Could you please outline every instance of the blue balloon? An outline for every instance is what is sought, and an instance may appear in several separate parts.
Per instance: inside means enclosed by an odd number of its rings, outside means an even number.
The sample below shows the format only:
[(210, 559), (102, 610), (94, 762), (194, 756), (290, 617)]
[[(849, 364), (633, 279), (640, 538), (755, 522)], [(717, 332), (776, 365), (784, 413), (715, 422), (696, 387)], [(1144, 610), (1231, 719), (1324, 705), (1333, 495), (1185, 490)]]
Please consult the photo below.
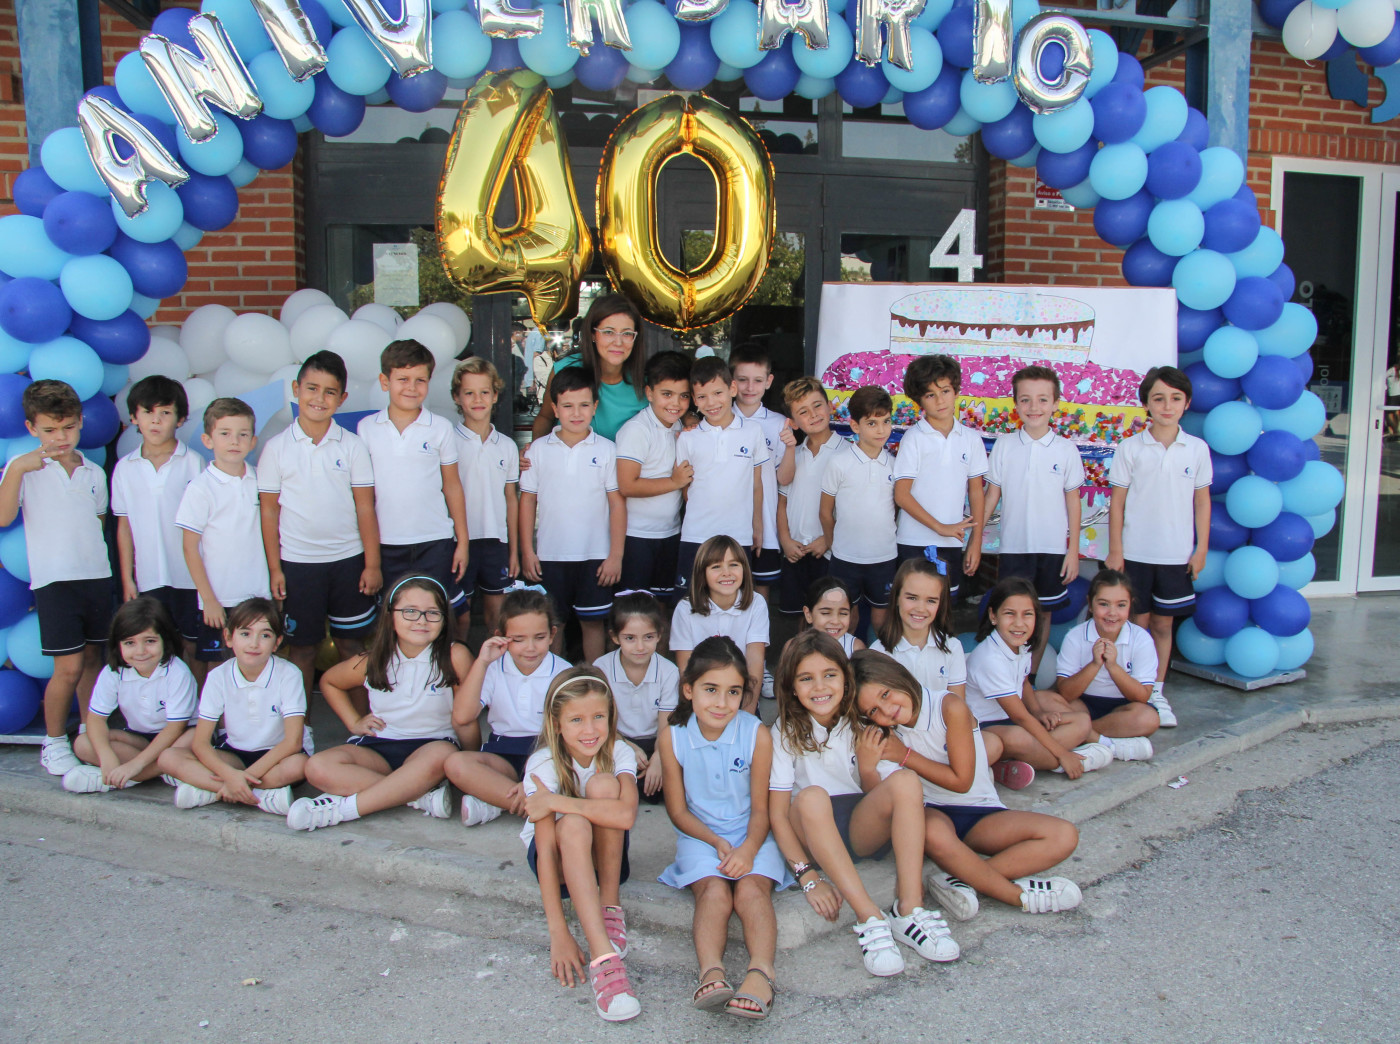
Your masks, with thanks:
[(1121, 200), (1107, 199), (1095, 209), (1093, 220), (1095, 229), (1101, 238), (1115, 246), (1126, 247), (1146, 235), (1149, 219), (1154, 206), (1154, 199), (1145, 191), (1141, 191)]
[(1231, 551), (1246, 544), (1250, 535), (1248, 530), (1229, 517), (1222, 505), (1216, 504), (1211, 513), (1209, 546), (1213, 549), (1219, 549), (1223, 551)]
[(104, 363), (123, 365), (134, 362), (144, 355), (149, 345), (150, 335), (149, 329), (139, 315), (130, 310), (115, 318), (104, 321), (95, 321), (75, 316), (69, 329), (70, 334), (88, 344)]
[[(367, 96), (383, 88), (391, 73), (391, 68), (358, 25), (348, 25), (336, 32), (326, 49), (329, 61), (325, 72), (339, 89), (353, 95)], [(333, 6), (327, 9), (334, 18)]]
[(1251, 537), (1251, 544), (1264, 549), (1278, 562), (1291, 562), (1301, 558), (1311, 550), (1314, 540), (1311, 526), (1303, 516), (1284, 510), (1270, 523), (1255, 530)]
[(64, 266), (72, 256), (49, 240), (42, 219), (13, 213), (0, 219), (0, 271), (11, 277), (29, 276), (47, 280), (56, 279)]
[(351, 133), (359, 127), (365, 115), (366, 103), (362, 96), (349, 93), (336, 86), (325, 71), (313, 77), (315, 88), (315, 96), (307, 113), (316, 128), (328, 137), (342, 137)]
[(1093, 108), (1087, 98), (1082, 97), (1068, 106), (1048, 113), (1038, 114), (1033, 119), (1033, 131), (1038, 141), (1049, 151), (1062, 154), (1075, 152), (1091, 144), (1093, 132), (1094, 118)]
[(27, 727), (39, 715), (43, 701), (43, 688), (32, 678), (18, 670), (0, 670), (0, 733), (13, 734)]
[[(10, 631), (7, 637), (7, 650), (10, 660), (19, 671), (33, 679), (42, 680), (51, 677), (53, 673), (53, 659), (42, 654), (37, 613), (29, 613), (19, 620)], [(0, 538), (0, 547), (4, 539)]]
[[(161, 298), (172, 296), (182, 288), (188, 276), (188, 265), (184, 253), (174, 241), (168, 240), (153, 244), (143, 243), (121, 235), (110, 247), (109, 254), (121, 263), (131, 278), (134, 291), (148, 297)], [(202, 179), (202, 175), (191, 175), (191, 180)], [(101, 348), (94, 344), (94, 348), (102, 354)], [(141, 352), (145, 351), (145, 344), (141, 345)]]
[(1278, 645), (1273, 637), (1259, 627), (1246, 627), (1226, 641), (1226, 663), (1231, 670), (1246, 678), (1256, 678), (1265, 676), (1276, 670), (1279, 659)]
[[(1324, 63), (1340, 59), (1344, 55), (1351, 49), (1351, 46), (1339, 32), (1331, 44), (1316, 60)], [(1317, 6), (1327, 6), (1323, 3), (1318, 3)]]
[(128, 217), (114, 198), (111, 205), (120, 232), (142, 242), (155, 243), (170, 238), (179, 228), (183, 222), (183, 206), (177, 193), (163, 182), (154, 182), (146, 186), (148, 206), (146, 210), (134, 217)]
[(1229, 553), (1222, 550), (1210, 549), (1207, 553), (1204, 566), (1194, 579), (1193, 584), (1194, 590), (1199, 593), (1225, 584), (1223, 569)]
[(1292, 361), (1278, 356), (1262, 356), (1241, 380), (1242, 390), (1257, 407), (1270, 410), (1282, 410), (1296, 402), (1304, 389), (1304, 378)]
[[(132, 117), (173, 156), (178, 156), (178, 142), (175, 129), (170, 125), (151, 115), (137, 113)], [(118, 137), (114, 140), (114, 147), (118, 156), (123, 159), (128, 159), (136, 153), (134, 149), (124, 138)]]
[(1113, 82), (1119, 84), (1127, 84), (1143, 91), (1145, 80), (1145, 73), (1141, 64), (1135, 57), (1126, 53), (1120, 52), (1118, 56), (1118, 62), (1114, 74)]
[[(237, 125), (243, 142), (243, 158), (262, 170), (278, 170), (290, 163), (295, 157), (298, 144), (298, 136), (295, 128), (289, 120), (276, 118), (263, 114), (248, 120), (240, 120)], [(307, 85), (314, 95), (316, 85), (308, 80)]]
[(1296, 302), (1284, 303), (1279, 319), (1269, 327), (1255, 332), (1261, 355), (1281, 355), (1287, 357), (1294, 357), (1309, 350), (1316, 341), (1318, 334), (1317, 320), (1312, 310)]
[(305, 113), (314, 95), (314, 85), (307, 79), (298, 81), (292, 77), (278, 53), (269, 50), (257, 55), (247, 62), (248, 71), (263, 102), (263, 112), (268, 118), (289, 121)]
[(844, 101), (856, 109), (869, 108), (880, 104), (889, 88), (880, 67), (871, 68), (858, 61), (853, 61), (836, 78), (837, 90)]
[(125, 365), (108, 363), (104, 361), (104, 379), (100, 391), (100, 395), (108, 397), (114, 396), (119, 392), (129, 383), (129, 366)]
[(1286, 510), (1306, 516), (1314, 516), (1334, 508), (1340, 503), (1345, 491), (1345, 483), (1339, 471), (1332, 465), (1322, 461), (1307, 461), (1298, 476), (1279, 484), (1283, 505)]
[[(1101, 90), (1091, 101), (1095, 116), (1094, 136), (1106, 144), (1115, 144), (1127, 142), (1142, 128), (1147, 116), (1147, 104), (1141, 88), (1130, 83), (1115, 81)], [(1120, 56), (1119, 69), (1123, 69), (1123, 58), (1128, 56)]]
[(766, 53), (758, 47), (759, 14), (756, 5), (746, 0), (731, 0), (725, 10), (710, 22), (711, 45), (722, 62), (738, 69), (746, 69), (758, 64)]
[(582, 56), (573, 68), (578, 80), (587, 89), (599, 92), (611, 91), (617, 87), (626, 76), (629, 64), (624, 52), (608, 46), (594, 46), (587, 55)]
[(1086, 604), (1089, 585), (1088, 579), (1081, 577), (1076, 577), (1065, 586), (1068, 599), (1063, 605), (1053, 611), (1051, 615), (1052, 624), (1063, 624), (1072, 622), (1077, 618)]
[(106, 199), (84, 192), (65, 192), (53, 198), (45, 210), (43, 218), (44, 231), (55, 246), (71, 255), (84, 255), (100, 253), (108, 248), (117, 236), (116, 222)]
[(1205, 666), (1215, 666), (1225, 662), (1225, 639), (1208, 637), (1200, 630), (1193, 619), (1186, 619), (1179, 627), (1176, 634), (1177, 645), (1183, 656), (1191, 662)]
[[(317, 40), (323, 47), (329, 43), (334, 33), (335, 26), (325, 7), (319, 0), (300, 0), (300, 4), (310, 23)], [(340, 0), (327, 0), (329, 3), (344, 7)], [(434, 40), (438, 40), (435, 24), (434, 29)], [(438, 5), (434, 5), (435, 11)]]
[(1277, 29), (1281, 29), (1288, 16), (1303, 0), (1257, 0), (1257, 7), (1261, 18), (1268, 24)]
[(1177, 321), (1179, 350), (1186, 352), (1201, 350), (1209, 337), (1223, 323), (1223, 314), (1219, 309), (1199, 310), (1179, 304)]
[(1261, 225), (1260, 215), (1257, 207), (1233, 198), (1214, 204), (1205, 212), (1206, 232), (1203, 246), (1224, 253), (1232, 253), (1243, 249), (1253, 242)]
[(1186, 196), (1198, 183), (1201, 173), (1201, 159), (1197, 149), (1188, 144), (1169, 140), (1151, 152), (1149, 156), (1149, 168), (1146, 184), (1147, 190), (1160, 199), (1175, 200)]
[(1125, 199), (1140, 191), (1145, 183), (1148, 167), (1146, 154), (1137, 145), (1130, 143), (1105, 145), (1093, 158), (1090, 169), (1090, 183), (1098, 194), (1107, 199)]
[(1212, 480), (1210, 491), (1212, 495), (1223, 495), (1236, 481), (1249, 473), (1245, 456), (1221, 454), (1211, 451), (1212, 465)]
[(1177, 140), (1189, 145), (1198, 152), (1202, 151), (1209, 146), (1209, 127), (1207, 118), (1201, 111), (1193, 107), (1188, 107), (1187, 122)]
[(1236, 279), (1235, 270), (1226, 256), (1210, 250), (1200, 249), (1189, 254), (1181, 259), (1173, 273), (1173, 284), (1177, 290), (1180, 301), (1192, 308), (1207, 310), (1224, 305), (1233, 291)]
[(63, 381), (71, 386), (81, 399), (85, 400), (99, 393), (105, 374), (101, 360), (89, 346), (71, 336), (63, 336), (34, 347), (30, 359), (30, 375), (34, 380), (51, 379)]
[(1229, 404), (1240, 397), (1240, 386), (1237, 380), (1220, 376), (1214, 373), (1204, 362), (1190, 364), (1185, 370), (1192, 383), (1192, 393), (1190, 409), (1194, 412), (1209, 413), (1223, 404)]
[(1223, 311), (1229, 322), (1248, 330), (1260, 330), (1269, 327), (1281, 317), (1284, 302), (1278, 287), (1267, 278), (1255, 276), (1245, 276), (1238, 279), (1230, 298), (1223, 304)]
[[(492, 44), (491, 55), (488, 61), (486, 71), (496, 72), (525, 67), (520, 55), (517, 41), (510, 39), (498, 39), (492, 38)], [(387, 93), (383, 99), (369, 98), (370, 104), (380, 104), (387, 99)]]
[(1400, 21), (1393, 25), (1389, 34), (1379, 43), (1366, 47), (1357, 48), (1357, 52), (1362, 61), (1377, 68), (1388, 66), (1400, 61)]
[[(1312, 554), (1308, 553), (1293, 561), (1279, 563), (1279, 582), (1298, 591), (1311, 582), (1316, 572), (1316, 560)], [(1308, 532), (1312, 532), (1310, 523)]]
[(1179, 419), (1179, 426), (1188, 434), (1204, 440), (1204, 426), (1205, 414), (1188, 409)]
[(1314, 649), (1314, 637), (1309, 629), (1305, 629), (1301, 632), (1292, 636), (1274, 639), (1279, 653), (1275, 669), (1282, 671), (1290, 671), (1303, 666), (1312, 656)]
[(791, 93), (802, 74), (792, 57), (792, 38), (788, 37), (780, 47), (766, 52), (762, 60), (745, 70), (744, 81), (755, 96), (765, 100), (778, 100)]
[(1306, 352), (1289, 360), (1297, 369), (1302, 378), (1305, 386), (1312, 378), (1314, 371), (1314, 363), (1311, 354)]
[(107, 194), (108, 190), (96, 170), (88, 154), (82, 132), (76, 127), (62, 127), (49, 133), (43, 141), (40, 152), (43, 169), (50, 178), (64, 189), (70, 191), (82, 191), (101, 196)]
[(7, 572), (0, 571), (0, 629), (7, 630), (22, 618), (33, 604), (33, 597), (27, 583)]
[(431, 111), (444, 98), (447, 88), (447, 81), (443, 75), (435, 70), (428, 70), (414, 76), (405, 78), (395, 74), (391, 76), (386, 85), (390, 98), (399, 108), (409, 112), (419, 113)]
[(676, 56), (666, 68), (666, 77), (677, 90), (700, 90), (712, 81), (720, 63), (710, 43), (710, 31), (708, 25), (699, 25), (680, 21), (680, 43)]
[(945, 62), (962, 69), (970, 68), (974, 62), (973, 45), (973, 29), (974, 15), (971, 5), (956, 6), (944, 17), (937, 30), (936, 37), (942, 50)]
[(117, 259), (101, 254), (74, 258), (66, 265), (60, 279), (60, 285), (65, 298), (75, 313), (90, 319), (99, 320), (114, 319), (128, 309), (132, 301), (133, 286), (130, 277)]
[(1209, 638), (1226, 639), (1247, 625), (1249, 617), (1249, 603), (1224, 585), (1201, 592), (1197, 597), (1193, 617), (1196, 626), (1203, 635)]
[(982, 132), (982, 140), (989, 153), (999, 158), (1010, 160), (1021, 156), (1038, 146), (1032, 128), (1032, 113), (1023, 103), (1017, 103), (1010, 114), (1000, 120), (985, 125)]
[(1232, 149), (1222, 146), (1213, 146), (1201, 152), (1202, 170), (1200, 180), (1188, 197), (1205, 211), (1217, 203), (1232, 198), (1242, 185), (1245, 171), (1243, 161)]
[(177, 192), (182, 204), (184, 221), (193, 228), (205, 231), (218, 231), (230, 225), (237, 216), (239, 201), (237, 190), (228, 176), (210, 177), (191, 172), (189, 180), (178, 188)]
[(1268, 430), (1263, 432), (1247, 454), (1248, 467), (1258, 475), (1275, 482), (1284, 482), (1300, 474), (1307, 459), (1303, 441), (1290, 432), (1282, 430)]
[[(925, 130), (941, 129), (959, 111), (961, 77), (956, 68), (945, 64), (933, 84), (921, 91), (906, 93), (902, 99), (903, 110), (912, 125)], [(1045, 154), (1036, 160), (1038, 167)], [(1087, 176), (1087, 160), (1084, 166)]]
[[(1204, 232), (1204, 218), (1197, 206), (1186, 199), (1170, 199), (1157, 203), (1149, 219), (1148, 233), (1153, 245), (1159, 250), (1175, 259), (1184, 256), (1200, 246)], [(1168, 272), (1168, 281), (1154, 285), (1168, 286), (1171, 278)]]
[(1221, 377), (1235, 379), (1242, 377), (1252, 369), (1259, 357), (1258, 346), (1252, 334), (1235, 326), (1221, 326), (1214, 330), (1205, 341), (1203, 360), (1208, 368), (1215, 374)]
[(112, 398), (102, 394), (100, 388), (98, 393), (83, 403), (83, 422), (79, 440), (79, 449), (94, 449), (108, 445), (117, 437), (121, 427), (121, 420)]
[(1320, 445), (1311, 437), (1302, 441), (1304, 451), (1305, 461), (1316, 460), (1320, 460)]
[(1326, 426), (1326, 409), (1319, 397), (1311, 391), (1304, 391), (1292, 405), (1279, 410), (1262, 409), (1260, 413), (1265, 430), (1281, 430), (1290, 432), (1305, 442), (1313, 439)]
[[(1037, 173), (1041, 181), (1052, 188), (1064, 189), (1083, 182), (1088, 176), (1092, 160), (1098, 149), (1097, 143), (1089, 142), (1075, 150), (1067, 153), (1056, 152), (1044, 147), (1036, 159)], [(1139, 197), (1135, 196), (1123, 201), (1109, 201), (1105, 206), (1112, 204), (1123, 207), (1132, 203)], [(1095, 210), (1095, 222), (1099, 220), (1100, 210)], [(1114, 221), (1114, 216), (1103, 219), (1107, 222)]]
[(31, 167), (17, 175), (12, 183), (12, 193), (15, 204), (20, 213), (34, 217), (42, 217), (46, 207), (51, 200), (64, 192), (63, 188), (51, 179), (39, 166)]
[(1282, 263), (1267, 278), (1278, 288), (1283, 299), (1286, 303), (1294, 294), (1296, 287), (1296, 277), (1291, 267), (1286, 264)]
[(1269, 553), (1261, 548), (1249, 545), (1230, 551), (1224, 567), (1225, 583), (1230, 590), (1241, 598), (1248, 600), (1263, 597), (1277, 585), (1278, 568), (1277, 563)]
[(23, 523), (19, 523), (0, 533), (0, 561), (6, 572), (28, 584), (31, 579), (28, 563)]
[[(1275, 520), (1283, 509), (1283, 495), (1278, 485), (1256, 475), (1249, 475), (1240, 479), (1232, 485), (1226, 496), (1226, 510), (1235, 521), (1249, 529), (1258, 529), (1268, 525)], [(1232, 585), (1239, 593), (1244, 594), (1239, 587)]]
[(72, 311), (58, 286), (47, 280), (31, 277), (19, 277), (0, 287), (0, 329), (18, 340), (33, 344), (51, 341), (66, 330), (72, 318)]
[(1239, 276), (1244, 277), (1254, 276), (1267, 277), (1282, 263), (1284, 255), (1284, 246), (1278, 232), (1267, 226), (1261, 226), (1253, 242), (1244, 249), (1227, 255)]
[(27, 433), (25, 412), (21, 402), (21, 396), (31, 382), (29, 377), (15, 373), (0, 373), (0, 439), (9, 439), (21, 437)]
[(1160, 250), (1149, 238), (1144, 238), (1131, 245), (1123, 255), (1122, 268), (1125, 278), (1132, 286), (1164, 287), (1170, 285), (1171, 277), (1177, 258)]
[[(1257, 409), (1247, 403), (1236, 401), (1225, 401), (1209, 410), (1205, 420), (1203, 437), (1212, 450), (1227, 455), (1243, 454), (1253, 445), (1261, 430), (1261, 424)], [(1250, 525), (1232, 510), (1230, 514), (1243, 524)], [(1193, 397), (1193, 408), (1197, 403)]]

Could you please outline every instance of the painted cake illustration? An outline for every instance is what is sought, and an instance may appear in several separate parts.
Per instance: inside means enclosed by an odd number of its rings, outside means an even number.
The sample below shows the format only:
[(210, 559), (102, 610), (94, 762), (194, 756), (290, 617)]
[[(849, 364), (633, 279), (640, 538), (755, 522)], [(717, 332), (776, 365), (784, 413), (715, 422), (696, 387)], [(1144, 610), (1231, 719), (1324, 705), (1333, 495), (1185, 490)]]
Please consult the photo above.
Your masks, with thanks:
[(1013, 292), (985, 289), (939, 289), (917, 291), (892, 303), (890, 310), (890, 345), (894, 351), (916, 355), (935, 354), (996, 357), (1007, 356), (1014, 359), (1076, 363), (1086, 362), (1094, 335), (1095, 317), (1093, 309), (1083, 301), (1023, 289)]

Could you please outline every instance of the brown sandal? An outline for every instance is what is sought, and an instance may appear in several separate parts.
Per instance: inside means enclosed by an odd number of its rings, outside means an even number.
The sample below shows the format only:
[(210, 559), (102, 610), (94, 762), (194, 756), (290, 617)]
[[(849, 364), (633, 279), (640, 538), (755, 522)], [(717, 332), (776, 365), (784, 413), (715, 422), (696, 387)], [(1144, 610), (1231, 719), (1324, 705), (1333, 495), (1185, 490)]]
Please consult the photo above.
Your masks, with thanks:
[[(758, 973), (766, 980), (770, 988), (771, 996), (767, 1002), (746, 992), (735, 992), (724, 1008), (725, 1013), (741, 1018), (755, 1020), (761, 1020), (766, 1018), (776, 1000), (776, 987), (772, 978), (760, 968), (751, 967), (746, 970), (746, 978), (748, 973)], [(744, 999), (758, 1006), (757, 1011), (735, 1006), (733, 1001)]]
[[(699, 976), (699, 982), (692, 998), (692, 1004), (696, 1009), (704, 1011), (714, 1011), (723, 1008), (734, 995), (734, 988), (724, 975), (724, 968), (720, 966), (713, 966), (702, 971)], [(721, 971), (721, 977), (706, 981), (705, 976), (716, 970)]]

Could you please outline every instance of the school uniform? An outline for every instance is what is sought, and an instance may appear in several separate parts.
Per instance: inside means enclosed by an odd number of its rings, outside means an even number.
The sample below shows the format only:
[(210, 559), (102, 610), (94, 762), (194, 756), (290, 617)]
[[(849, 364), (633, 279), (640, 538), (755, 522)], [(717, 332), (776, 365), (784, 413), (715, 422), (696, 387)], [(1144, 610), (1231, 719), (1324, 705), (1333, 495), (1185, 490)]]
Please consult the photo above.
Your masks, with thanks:
[(947, 651), (939, 649), (936, 639), (931, 634), (923, 647), (914, 646), (906, 637), (901, 637), (893, 650), (887, 650), (878, 638), (871, 642), (869, 649), (887, 654), (909, 670), (922, 685), (936, 694), (945, 691), (953, 685), (965, 684), (967, 679), (965, 654), (960, 641), (952, 635), (946, 637)]
[[(946, 437), (922, 418), (901, 439), (894, 472), (895, 481), (912, 480), (911, 492), (916, 501), (936, 520), (944, 524), (955, 524), (965, 517), (969, 481), (986, 474), (988, 467), (986, 451), (980, 434), (956, 422)], [(900, 510), (897, 526), (899, 560), (924, 557), (926, 548), (935, 547), (937, 555), (948, 564), (949, 597), (958, 596), (963, 566), (963, 542), (957, 538), (941, 536)]]
[[(1132, 678), (1150, 689), (1156, 682), (1158, 659), (1156, 646), (1149, 631), (1130, 622), (1124, 622), (1115, 643), (1118, 663)], [(1057, 675), (1061, 678), (1072, 677), (1093, 661), (1093, 647), (1100, 637), (1094, 621), (1090, 619), (1066, 632), (1057, 658)], [(1097, 719), (1131, 702), (1119, 690), (1107, 667), (1103, 664), (1079, 697), (1089, 711), (1091, 719)]]
[[(779, 489), (778, 493), (785, 501), (789, 536), (798, 543), (805, 545), (821, 537), (823, 533), (820, 517), (821, 485), (826, 463), (847, 444), (845, 440), (833, 434), (813, 453), (809, 438), (794, 448), (794, 477), (790, 484)], [(828, 574), (831, 554), (829, 549), (825, 556), (805, 555), (795, 563), (783, 558), (779, 610), (792, 615), (800, 612), (810, 585)]]
[(482, 746), (481, 752), (495, 754), (508, 761), (519, 777), (543, 729), (545, 701), (549, 685), (553, 678), (570, 667), (569, 662), (549, 652), (531, 674), (524, 674), (508, 653), (487, 667), (479, 701), (486, 709), (491, 735)]
[(634, 684), (629, 678), (622, 663), (620, 650), (613, 650), (593, 662), (607, 677), (617, 710), (617, 727), (619, 734), (638, 744), (650, 757), (656, 740), (658, 715), (676, 710), (679, 698), (679, 671), (674, 663), (657, 653), (652, 656), (642, 683)]
[(206, 678), (198, 706), (198, 718), (221, 724), (214, 748), (234, 753), (247, 768), (286, 737), (284, 719), (307, 715), (307, 702), (300, 671), (288, 661), (275, 655), (270, 657), (255, 679), (245, 679), (236, 659), (229, 659), (212, 668)]
[(172, 722), (189, 723), (197, 714), (198, 686), (188, 667), (174, 655), (166, 663), (157, 665), (149, 678), (144, 678), (134, 669), (126, 667), (117, 670), (105, 665), (95, 681), (89, 702), (89, 713), (107, 719), (117, 710), (121, 710), (125, 731), (151, 739)]
[(766, 600), (760, 595), (754, 594), (748, 609), (740, 609), (738, 598), (729, 609), (721, 609), (712, 600), (708, 601), (708, 613), (698, 614), (693, 611), (688, 600), (680, 601), (674, 609), (670, 633), (670, 648), (672, 652), (691, 651), (705, 639), (714, 636), (725, 636), (731, 638), (743, 653), (749, 643), (770, 644), (770, 622)]
[(443, 586), (455, 608), (466, 600), (451, 567), (456, 548), (454, 525), (443, 492), (441, 468), (458, 463), (457, 444), (451, 422), (425, 408), (400, 432), (384, 409), (359, 421), (356, 432), (369, 452), (375, 479), (375, 504), (381, 544), (381, 565), (386, 585), (412, 572), (431, 576)]
[(112, 572), (101, 519), (109, 504), (106, 477), (101, 468), (78, 453), (79, 462), (70, 475), (61, 463), (47, 458), (39, 469), (22, 475), (18, 497), (22, 514), (30, 583), (39, 624), (41, 652), (51, 657), (82, 652), (86, 644), (106, 641), (112, 609)]
[[(673, 490), (657, 496), (627, 498), (627, 538), (624, 546), (620, 586), (629, 590), (646, 590), (665, 602), (674, 594), (684, 497), (682, 490)], [(682, 428), (679, 421), (669, 427), (665, 426), (649, 406), (625, 422), (617, 432), (616, 459), (637, 463), (640, 479), (670, 479), (676, 463), (677, 437)]]
[(433, 648), (429, 646), (413, 657), (407, 657), (396, 647), (387, 669), (387, 688), (378, 689), (365, 682), (370, 711), (384, 721), (384, 727), (374, 736), (351, 736), (347, 743), (375, 751), (386, 760), (391, 771), (397, 771), (414, 751), (429, 743), (440, 741), (458, 742), (452, 723), (453, 689), (444, 683), (433, 660)]
[[(834, 820), (839, 834), (853, 858), (860, 859), (851, 847), (849, 836), (851, 814), (864, 795), (860, 782), (855, 749), (856, 738), (847, 721), (842, 717), (830, 731), (813, 719), (811, 723), (812, 735), (818, 748), (815, 752), (794, 750), (789, 747), (779, 724), (775, 722), (770, 729), (773, 745), (769, 790), (788, 791), (795, 795), (807, 786), (816, 786), (825, 791), (831, 799)], [(880, 858), (889, 848), (888, 843), (876, 852), (867, 854), (864, 858)]]
[(1195, 548), (1194, 491), (1211, 486), (1213, 467), (1207, 443), (1179, 428), (1175, 439), (1169, 444), (1160, 443), (1148, 429), (1119, 442), (1109, 473), (1110, 484), (1127, 490), (1123, 514), (1122, 552), (1125, 560), (1124, 570), (1133, 584), (1132, 612), (1170, 616), (1186, 616), (1194, 612), (1195, 589), (1186, 568)]
[[(749, 548), (751, 570), (756, 583), (769, 584), (777, 580), (781, 572), (782, 557), (776, 524), (778, 488), (775, 469), (782, 461), (788, 448), (779, 438), (788, 418), (760, 403), (754, 412), (745, 418), (758, 424), (764, 436), (768, 459), (761, 467), (763, 498), (762, 513), (763, 531), (760, 551), (756, 554)], [(735, 404), (736, 416), (744, 416)]]
[(183, 554), (183, 533), (174, 521), (186, 487), (206, 467), (203, 459), (178, 440), (169, 458), (158, 469), (144, 457), (140, 446), (116, 461), (111, 478), (111, 514), (127, 518), (133, 544), (135, 581), (139, 592), (156, 598), (169, 610), (183, 638), (196, 641), (200, 619), (196, 591)]
[(997, 631), (993, 630), (989, 637), (983, 641), (967, 656), (965, 689), (967, 704), (981, 726), (1011, 723), (1002, 706), (995, 701), (1004, 698), (1022, 698), (1025, 680), (1030, 674), (1032, 654), (1031, 643), (1027, 642), (1015, 651), (1010, 649)]
[[(530, 755), (522, 773), (523, 792), (528, 797), (539, 789), (535, 777), (552, 793), (558, 793), (560, 786), (557, 768), (551, 750), (541, 748)], [(613, 774), (617, 776), (630, 775), (635, 779), (637, 774), (636, 754), (623, 740), (617, 739), (612, 748)], [(535, 839), (535, 823), (527, 819), (519, 836), (527, 848), (527, 864), (538, 879), (537, 854)], [(583, 795), (587, 784), (597, 772), (596, 755), (593, 762), (586, 766), (574, 761), (572, 767), (576, 780), (576, 791)], [(624, 832), (620, 883), (625, 883), (630, 878), (630, 830)], [(561, 876), (561, 893), (564, 898), (569, 897)]]
[(1072, 540), (1077, 550), (1079, 533), (1070, 533), (1066, 494), (1077, 493), (1086, 480), (1081, 457), (1074, 443), (1049, 431), (1035, 440), (1023, 428), (997, 438), (988, 461), (987, 482), (1001, 489), (999, 578), (1022, 577), (1030, 581), (1036, 589), (1041, 609), (1052, 609), (1067, 602), (1069, 595), (1061, 576), (1064, 557)]
[[(669, 725), (672, 750), (682, 769), (686, 807), (708, 828), (735, 848), (747, 839), (752, 807), (751, 773), (757, 734), (764, 724), (754, 715), (740, 710), (716, 739), (706, 739), (700, 728), (698, 718), (693, 715), (685, 725)], [(726, 877), (719, 869), (720, 857), (713, 846), (676, 828), (676, 857), (657, 880), (674, 888), (684, 888), (706, 877)], [(793, 884), (791, 874), (770, 832), (754, 857), (750, 873), (768, 877), (781, 889)]]
[(297, 421), (265, 443), (257, 468), (258, 492), (277, 496), (279, 507), (279, 553), (287, 591), (283, 607), (287, 644), (302, 646), (317, 645), (325, 635), (327, 620), (333, 635), (362, 635), (376, 617), (376, 597), (360, 593), (359, 582), (366, 563), (353, 492), (354, 488), (374, 488), (375, 480), (369, 453), (361, 439), (332, 421), (321, 441), (314, 442)]
[(609, 494), (617, 491), (615, 444), (592, 431), (572, 447), (563, 441), (557, 429), (532, 443), (525, 453), (533, 465), (520, 476), (520, 491), (537, 495), (535, 550), (541, 564), (541, 579), (562, 619), (572, 610), (583, 620), (605, 617), (612, 605), (613, 587), (599, 583), (596, 572), (611, 552)]
[(459, 475), (464, 490), (469, 549), (467, 570), (459, 584), (465, 598), (461, 612), (477, 591), (485, 595), (501, 594), (510, 586), (509, 561), (510, 534), (508, 526), (506, 486), (520, 481), (519, 450), (513, 441), (492, 427), (485, 439), (460, 422), (453, 428), (457, 446)]
[(830, 573), (846, 584), (854, 602), (864, 597), (871, 607), (879, 609), (887, 607), (895, 569), (898, 565), (893, 487), (894, 477), (894, 459), (884, 447), (873, 459), (856, 443), (850, 443), (827, 462), (822, 477), (821, 494), (835, 498), (835, 516)]
[(753, 530), (753, 468), (761, 469), (767, 458), (767, 444), (761, 426), (735, 412), (732, 421), (722, 429), (703, 419), (696, 428), (680, 432), (677, 441), (677, 461), (691, 463), (694, 470), (681, 529), (676, 587), (678, 592), (684, 592), (690, 583), (695, 557), (701, 544), (713, 536), (726, 535), (736, 540), (741, 547), (748, 548), (754, 544), (756, 535)]

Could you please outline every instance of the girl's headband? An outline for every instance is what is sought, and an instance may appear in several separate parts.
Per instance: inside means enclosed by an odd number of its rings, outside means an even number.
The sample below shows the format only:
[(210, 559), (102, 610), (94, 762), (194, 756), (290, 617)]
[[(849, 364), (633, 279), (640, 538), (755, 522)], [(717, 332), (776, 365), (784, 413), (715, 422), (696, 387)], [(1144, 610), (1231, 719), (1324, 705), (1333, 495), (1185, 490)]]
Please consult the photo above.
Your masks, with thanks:
[(405, 577), (398, 582), (391, 590), (386, 603), (391, 606), (398, 591), (409, 582), (418, 581), (423, 581), (431, 583), (441, 591), (445, 600), (450, 604), (451, 599), (442, 583), (434, 577), (419, 574)]

